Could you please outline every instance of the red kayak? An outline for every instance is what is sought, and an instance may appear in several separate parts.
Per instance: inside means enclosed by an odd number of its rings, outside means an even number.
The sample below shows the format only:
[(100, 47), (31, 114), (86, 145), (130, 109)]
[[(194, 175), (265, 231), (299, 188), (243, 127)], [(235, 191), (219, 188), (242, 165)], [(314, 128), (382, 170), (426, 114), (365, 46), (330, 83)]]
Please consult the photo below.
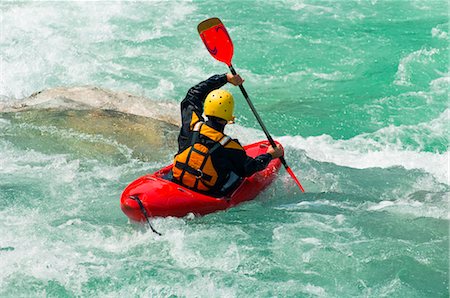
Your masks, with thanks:
[[(281, 163), (279, 159), (273, 159), (264, 170), (256, 173), (250, 177), (238, 180), (237, 185), (232, 189), (230, 194), (219, 197), (214, 197), (197, 192), (165, 179), (163, 177), (171, 171), (172, 164), (154, 173), (143, 176), (128, 185), (122, 194), (120, 203), (122, 211), (132, 220), (137, 221), (145, 220), (144, 216), (137, 199), (139, 199), (149, 217), (165, 217), (170, 216), (179, 217), (183, 217), (190, 213), (197, 215), (203, 215), (232, 207), (242, 202), (254, 199), (260, 193), (275, 179), (277, 173), (281, 167)], [(261, 141), (244, 147), (248, 156), (255, 157), (266, 152), (269, 145), (269, 141)]]

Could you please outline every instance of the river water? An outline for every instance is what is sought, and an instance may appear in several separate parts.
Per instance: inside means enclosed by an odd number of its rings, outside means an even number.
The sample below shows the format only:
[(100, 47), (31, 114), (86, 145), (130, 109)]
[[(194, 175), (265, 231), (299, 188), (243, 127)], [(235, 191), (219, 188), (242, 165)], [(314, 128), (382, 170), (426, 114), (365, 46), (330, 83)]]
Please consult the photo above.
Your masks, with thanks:
[[(1, 52), (0, 105), (18, 104), (34, 92), (57, 87), (93, 86), (114, 92), (127, 92), (148, 101), (146, 110), (150, 111), (156, 102), (164, 104), (141, 116), (89, 111), (79, 112), (33, 108), (27, 112), (0, 113), (0, 297), (417, 297), (449, 297), (449, 82), (449, 35), (448, 2), (443, 0), (370, 0), (328, 1), (289, 0), (283, 1), (6, 2), (1, 2)], [(139, 149), (134, 138), (124, 130), (113, 129), (114, 125), (149, 125), (140, 117), (176, 111), (188, 88), (211, 75), (228, 71), (226, 67), (209, 56), (195, 29), (200, 21), (213, 16), (220, 17), (227, 27), (235, 45), (233, 64), (246, 81), (244, 85), (270, 132), (286, 147), (286, 159), (307, 191), (302, 195), (283, 169), (272, 186), (255, 200), (223, 212), (200, 217), (153, 219), (154, 227), (164, 235), (159, 237), (139, 224), (130, 223), (119, 207), (119, 196), (128, 183), (171, 162), (176, 134), (166, 134), (164, 144), (150, 141), (161, 137), (153, 131), (147, 147)], [(237, 87), (225, 86), (235, 94), (237, 123), (227, 132), (245, 144), (265, 138)], [(113, 100), (100, 108), (109, 109), (120, 104)], [(129, 114), (134, 102), (130, 99), (129, 108), (118, 109)]]

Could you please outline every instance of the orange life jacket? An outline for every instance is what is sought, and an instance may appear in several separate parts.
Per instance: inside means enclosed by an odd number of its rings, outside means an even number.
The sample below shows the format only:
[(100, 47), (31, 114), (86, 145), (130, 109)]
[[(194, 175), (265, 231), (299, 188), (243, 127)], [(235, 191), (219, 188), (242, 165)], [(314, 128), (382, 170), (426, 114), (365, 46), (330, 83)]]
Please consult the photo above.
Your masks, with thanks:
[[(218, 178), (218, 174), (212, 163), (211, 154), (220, 147), (225, 145), (229, 142), (231, 138), (211, 128), (200, 121), (195, 124), (191, 141), (190, 146), (180, 153), (175, 156), (173, 170), (172, 168), (173, 177), (183, 185), (196, 190), (203, 191), (207, 191), (213, 188), (216, 184)], [(215, 141), (211, 147), (208, 147), (200, 142), (200, 135), (203, 135), (214, 141)]]

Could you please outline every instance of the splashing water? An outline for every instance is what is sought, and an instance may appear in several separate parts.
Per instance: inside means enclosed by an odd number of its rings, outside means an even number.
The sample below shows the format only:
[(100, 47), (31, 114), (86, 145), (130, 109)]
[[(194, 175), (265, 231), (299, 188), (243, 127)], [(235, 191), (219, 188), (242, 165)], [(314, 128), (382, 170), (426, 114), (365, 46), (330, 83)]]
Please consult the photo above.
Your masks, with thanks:
[[(442, 0), (424, 1), (325, 1), (289, 0), (246, 3), (241, 1), (216, 2), (156, 1), (132, 2), (1, 2), (0, 156), (0, 297), (48, 296), (267, 297), (448, 297), (449, 251), (449, 130), (448, 3)], [(144, 117), (167, 120), (192, 84), (227, 69), (209, 57), (195, 29), (200, 21), (213, 16), (221, 17), (235, 43), (234, 67), (246, 79), (245, 85), (267, 127), (286, 148), (286, 159), (308, 192), (302, 194), (283, 170), (272, 186), (252, 202), (200, 218), (159, 218), (151, 221), (164, 236), (158, 237), (141, 225), (129, 222), (118, 207), (121, 191), (134, 179), (170, 163), (175, 149), (176, 127)], [(265, 138), (238, 90), (226, 85), (235, 94), (237, 123), (226, 131), (246, 144)], [(83, 109), (74, 111), (67, 94), (55, 96), (51, 106), (31, 106), (27, 96), (45, 89), (69, 91), (89, 84), (94, 93), (71, 92)], [(27, 109), (10, 109), (28, 103)]]

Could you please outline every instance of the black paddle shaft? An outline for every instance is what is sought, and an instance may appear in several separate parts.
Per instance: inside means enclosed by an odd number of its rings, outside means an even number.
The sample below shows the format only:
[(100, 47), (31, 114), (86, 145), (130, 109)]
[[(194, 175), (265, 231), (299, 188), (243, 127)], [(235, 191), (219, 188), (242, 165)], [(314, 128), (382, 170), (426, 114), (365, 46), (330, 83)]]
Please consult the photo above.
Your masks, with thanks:
[[(239, 87), (250, 108), (251, 109), (259, 124), (263, 130), (268, 140), (274, 149), (276, 145), (273, 139), (262, 121), (262, 120), (259, 115), (249, 97), (248, 94), (242, 84)], [(280, 159), (285, 168), (289, 168), (283, 156), (281, 156)], [(237, 75), (237, 73), (232, 65), (230, 65), (229, 68), (231, 72), (233, 75)]]

